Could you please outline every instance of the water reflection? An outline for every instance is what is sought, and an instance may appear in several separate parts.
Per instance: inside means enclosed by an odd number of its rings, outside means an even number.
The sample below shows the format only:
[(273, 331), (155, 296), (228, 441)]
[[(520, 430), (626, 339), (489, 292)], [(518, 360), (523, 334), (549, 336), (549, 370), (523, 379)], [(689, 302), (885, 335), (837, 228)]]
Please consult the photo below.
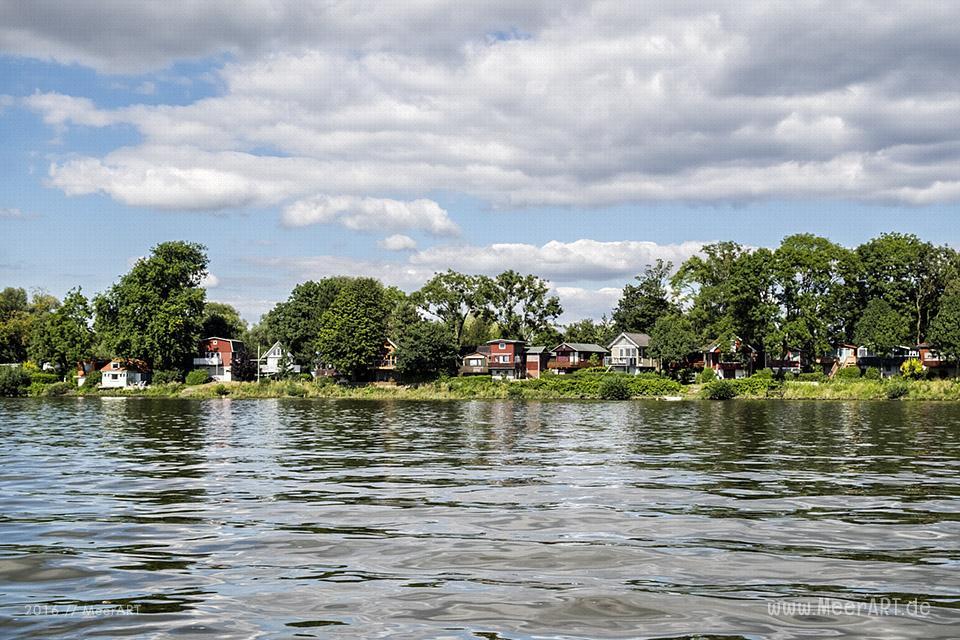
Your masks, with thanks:
[[(522, 402), (190, 401), (71, 398), (0, 401), (0, 634), (21, 637), (109, 637), (134, 634), (233, 637), (673, 637), (804, 637), (947, 638), (956, 636), (960, 521), (960, 407), (951, 404), (778, 402), (676, 403)], [(786, 615), (771, 611), (769, 604), (822, 599), (863, 603), (875, 598), (924, 601), (932, 608), (926, 616)], [(106, 615), (104, 610), (135, 606), (136, 615)]]

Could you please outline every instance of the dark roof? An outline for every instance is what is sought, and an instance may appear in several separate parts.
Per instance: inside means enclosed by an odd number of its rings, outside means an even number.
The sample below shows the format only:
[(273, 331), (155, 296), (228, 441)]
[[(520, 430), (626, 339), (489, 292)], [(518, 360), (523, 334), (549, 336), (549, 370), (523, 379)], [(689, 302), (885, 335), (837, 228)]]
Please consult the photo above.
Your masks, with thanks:
[(607, 349), (599, 345), (592, 343), (563, 342), (552, 349), (552, 351), (555, 351), (561, 347), (566, 346), (575, 351), (580, 352), (584, 352), (603, 353), (607, 352)]
[(526, 353), (531, 354), (541, 354), (547, 352), (547, 348), (544, 346), (531, 346), (526, 348)]
[(627, 338), (639, 347), (645, 347), (649, 346), (650, 337), (648, 334), (635, 332), (621, 332), (611, 342), (608, 348), (614, 344), (622, 336)]
[[(100, 371), (104, 372), (115, 371), (123, 371), (127, 370), (132, 371), (136, 371), (146, 373), (150, 372), (150, 368), (144, 360), (134, 359), (114, 358), (101, 368)], [(119, 363), (121, 366), (114, 370), (111, 365), (115, 362)]]
[(486, 342), (485, 344), (506, 343), (511, 343), (524, 344), (525, 342), (524, 340), (506, 339), (494, 339)]

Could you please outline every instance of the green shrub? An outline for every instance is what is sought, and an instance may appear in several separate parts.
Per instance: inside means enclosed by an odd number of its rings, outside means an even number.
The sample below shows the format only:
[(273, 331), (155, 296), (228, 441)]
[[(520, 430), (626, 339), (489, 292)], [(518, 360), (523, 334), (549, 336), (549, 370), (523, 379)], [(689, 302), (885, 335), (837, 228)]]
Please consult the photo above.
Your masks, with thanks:
[(729, 400), (735, 398), (738, 394), (736, 386), (730, 381), (721, 379), (708, 383), (705, 388), (705, 397), (712, 400)]
[(156, 384), (156, 385), (180, 382), (182, 379), (182, 372), (175, 370), (158, 370), (153, 372), (152, 379), (152, 384)]
[(287, 396), (296, 397), (306, 397), (306, 389), (301, 385), (297, 383), (291, 381), (284, 384), (284, 391)]
[(907, 379), (921, 379), (924, 375), (924, 370), (922, 364), (918, 359), (912, 358), (903, 362), (900, 367), (900, 372), (903, 377)]
[(192, 386), (204, 384), (210, 381), (211, 379), (207, 372), (201, 369), (197, 369), (190, 372), (186, 377), (185, 381), (187, 385)]
[(807, 372), (805, 373), (799, 373), (796, 377), (797, 381), (808, 382), (823, 382), (828, 379), (826, 375), (821, 372)]
[(704, 368), (697, 376), (696, 380), (698, 384), (705, 384), (709, 383), (717, 379), (716, 372), (712, 369), (708, 368)]
[(55, 374), (47, 372), (36, 372), (30, 374), (31, 383), (48, 384), (52, 384), (60, 381), (60, 377)]
[(905, 397), (909, 392), (909, 385), (902, 380), (895, 380), (890, 382), (886, 386), (886, 394), (888, 399), (897, 399)]
[(96, 370), (88, 373), (85, 378), (83, 387), (86, 389), (94, 389), (101, 383), (102, 379), (102, 371)]
[(523, 398), (523, 394), (524, 388), (519, 384), (512, 384), (507, 388), (507, 397), (513, 399), (519, 399)]
[(724, 381), (732, 386), (737, 395), (743, 395), (762, 396), (766, 395), (767, 390), (775, 384), (774, 378), (756, 374), (750, 377)]
[(631, 386), (628, 381), (619, 376), (609, 376), (602, 380), (599, 387), (599, 397), (606, 400), (629, 400), (631, 396)]
[(75, 386), (68, 382), (58, 382), (47, 386), (43, 391), (43, 395), (48, 396), (61, 396), (65, 395), (73, 390)]
[(223, 384), (219, 384), (214, 387), (214, 391), (217, 395), (222, 397), (230, 394), (230, 390)]
[(31, 382), (28, 388), (27, 392), (29, 396), (34, 397), (38, 397), (42, 395), (45, 389), (48, 385), (41, 382)]
[(868, 380), (879, 380), (883, 377), (880, 369), (876, 367), (870, 367), (863, 373), (863, 377)]
[(765, 368), (758, 371), (754, 373), (752, 377), (757, 379), (768, 380), (772, 380), (775, 376), (774, 370), (769, 368)]
[(303, 372), (299, 374), (299, 380), (302, 382), (310, 382), (313, 380), (313, 376), (309, 373)]
[(0, 396), (11, 397), (22, 396), (26, 394), (27, 390), (31, 383), (30, 375), (20, 367), (8, 367), (4, 366), (0, 368)]
[(846, 380), (853, 380), (858, 379), (862, 376), (860, 369), (855, 366), (840, 368), (835, 375), (835, 379)]

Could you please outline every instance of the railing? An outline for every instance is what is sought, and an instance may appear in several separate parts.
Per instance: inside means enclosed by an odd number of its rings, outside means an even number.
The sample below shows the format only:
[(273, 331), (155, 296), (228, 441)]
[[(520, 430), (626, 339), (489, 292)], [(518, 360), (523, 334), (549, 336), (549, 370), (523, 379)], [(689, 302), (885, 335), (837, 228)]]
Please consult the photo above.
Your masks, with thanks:
[(572, 369), (587, 368), (597, 366), (599, 366), (599, 361), (595, 362), (591, 362), (587, 360), (581, 360), (573, 362), (566, 360), (550, 359), (547, 363), (547, 369)]
[(468, 374), (485, 374), (489, 373), (489, 368), (486, 366), (474, 366), (464, 365), (459, 368), (459, 372), (461, 375)]
[(215, 356), (209, 357), (195, 357), (193, 360), (193, 364), (196, 366), (222, 366), (223, 363), (219, 354)]
[(650, 358), (619, 356), (606, 356), (603, 361), (604, 366), (612, 366), (654, 368), (656, 367), (655, 359)]

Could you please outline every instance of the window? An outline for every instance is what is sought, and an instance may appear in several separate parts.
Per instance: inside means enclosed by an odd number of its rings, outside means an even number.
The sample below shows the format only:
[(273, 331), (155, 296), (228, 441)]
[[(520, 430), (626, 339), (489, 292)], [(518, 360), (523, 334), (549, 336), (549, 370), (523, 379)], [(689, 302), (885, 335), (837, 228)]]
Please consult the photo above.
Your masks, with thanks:
[(119, 377), (119, 375), (115, 373), (109, 375), (112, 380), (117, 380)]
[(214, 340), (210, 343), (215, 346), (218, 344), (218, 341), (216, 340)]
[(500, 342), (502, 343), (499, 343), (498, 347), (500, 350), (504, 350), (506, 349), (506, 345), (504, 342)]
[(120, 364), (117, 362), (112, 362), (111, 364), (111, 368), (115, 370), (120, 368)]

